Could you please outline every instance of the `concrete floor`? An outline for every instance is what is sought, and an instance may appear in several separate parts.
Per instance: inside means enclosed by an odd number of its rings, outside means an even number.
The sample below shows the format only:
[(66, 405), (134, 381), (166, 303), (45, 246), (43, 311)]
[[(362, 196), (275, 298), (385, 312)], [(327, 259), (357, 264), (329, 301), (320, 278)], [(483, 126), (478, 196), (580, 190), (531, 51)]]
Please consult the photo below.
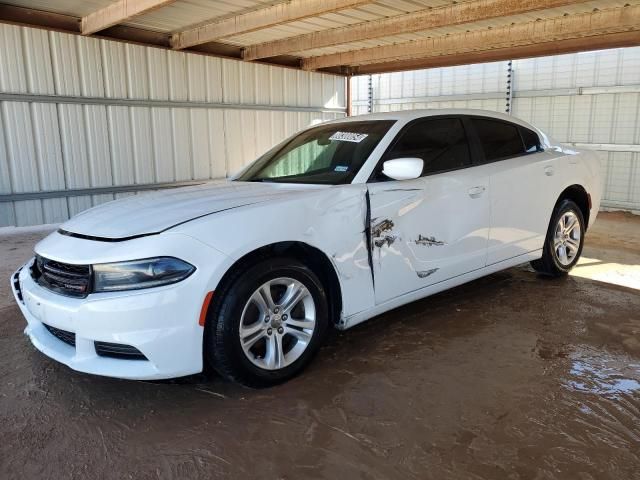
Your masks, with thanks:
[(385, 314), (348, 332), (333, 334), (310, 369), (288, 384), (265, 391), (251, 391), (203, 375), (165, 383), (119, 381), (76, 373), (38, 354), (22, 334), (24, 322), (7, 289), (10, 272), (29, 257), (33, 245), (44, 232), (0, 233), (0, 386), (0, 478), (361, 478), (400, 479), (421, 478), (628, 479), (640, 477), (640, 217), (622, 214), (602, 214), (588, 236), (581, 263), (567, 279), (541, 279), (526, 267), (514, 268)]

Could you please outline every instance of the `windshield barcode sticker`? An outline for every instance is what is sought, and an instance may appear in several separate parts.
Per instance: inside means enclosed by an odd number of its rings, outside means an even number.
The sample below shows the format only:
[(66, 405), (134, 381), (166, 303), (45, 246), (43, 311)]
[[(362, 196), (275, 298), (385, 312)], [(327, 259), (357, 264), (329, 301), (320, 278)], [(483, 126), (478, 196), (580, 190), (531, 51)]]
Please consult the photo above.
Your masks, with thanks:
[(342, 132), (338, 131), (331, 136), (328, 140), (343, 141), (348, 142), (359, 143), (366, 138), (368, 134), (348, 132)]

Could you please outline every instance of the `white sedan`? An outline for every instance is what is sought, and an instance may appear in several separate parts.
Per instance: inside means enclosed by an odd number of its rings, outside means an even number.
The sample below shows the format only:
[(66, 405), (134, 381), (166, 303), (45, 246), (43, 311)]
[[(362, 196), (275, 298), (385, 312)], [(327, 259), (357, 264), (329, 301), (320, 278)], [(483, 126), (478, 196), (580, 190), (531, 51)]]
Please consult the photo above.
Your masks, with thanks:
[(529, 261), (540, 274), (564, 276), (579, 260), (586, 230), (595, 220), (601, 195), (598, 159), (590, 152), (580, 152), (554, 142), (538, 129), (511, 116), (474, 110), (431, 110), (378, 114), (348, 118), (308, 128), (273, 148), (230, 180), (130, 197), (95, 207), (74, 217), (35, 246), (35, 257), (14, 274), (11, 287), (28, 324), (25, 331), (36, 349), (78, 371), (135, 380), (169, 378), (201, 372), (206, 361), (224, 377), (257, 388), (288, 380), (303, 369), (319, 349), (328, 327), (348, 328), (388, 310), (503, 269)]

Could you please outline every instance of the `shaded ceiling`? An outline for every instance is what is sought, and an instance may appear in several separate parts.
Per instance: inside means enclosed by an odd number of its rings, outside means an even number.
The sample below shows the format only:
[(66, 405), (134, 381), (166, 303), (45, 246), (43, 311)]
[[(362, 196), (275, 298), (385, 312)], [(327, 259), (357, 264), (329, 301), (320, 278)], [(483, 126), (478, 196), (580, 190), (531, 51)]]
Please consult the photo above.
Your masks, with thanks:
[(12, 0), (0, 4), (0, 21), (68, 31), (76, 33), (137, 42), (181, 50), (201, 52), (240, 59), (350, 75), (364, 74), (518, 58), (615, 47), (640, 45), (640, 1), (593, 0), (589, 1), (547, 0), (472, 0), (463, 2), (436, 0), (292, 0), (283, 2), (246, 0), (235, 1), (204, 0)]

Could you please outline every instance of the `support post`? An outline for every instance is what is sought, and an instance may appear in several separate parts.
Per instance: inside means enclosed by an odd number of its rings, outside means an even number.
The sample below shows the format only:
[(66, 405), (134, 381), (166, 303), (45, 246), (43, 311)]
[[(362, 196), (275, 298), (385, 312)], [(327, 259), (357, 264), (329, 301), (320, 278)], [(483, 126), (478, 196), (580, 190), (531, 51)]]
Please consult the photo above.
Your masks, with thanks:
[(352, 116), (352, 82), (353, 76), (349, 75), (345, 77), (346, 79), (346, 116), (348, 117)]
[(368, 75), (368, 79), (367, 100), (368, 101), (367, 106), (367, 112), (372, 114), (373, 110), (373, 92), (372, 75)]
[(507, 77), (506, 100), (506, 113), (510, 115), (512, 114), (513, 94), (513, 88), (514, 84), (513, 82), (514, 78), (513, 61), (509, 59), (507, 66)]

